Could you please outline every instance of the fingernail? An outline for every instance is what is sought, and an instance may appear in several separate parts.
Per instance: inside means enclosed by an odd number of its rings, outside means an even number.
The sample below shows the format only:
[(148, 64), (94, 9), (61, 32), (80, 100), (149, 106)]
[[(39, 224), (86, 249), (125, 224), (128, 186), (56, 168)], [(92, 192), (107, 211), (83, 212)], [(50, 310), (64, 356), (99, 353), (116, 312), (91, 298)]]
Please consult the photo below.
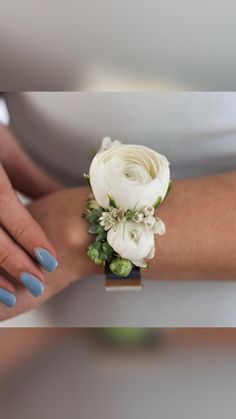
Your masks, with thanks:
[(53, 272), (57, 267), (58, 266), (58, 262), (56, 258), (47, 250), (43, 248), (36, 248), (34, 252), (36, 257), (39, 262), (43, 267), (43, 268), (49, 272)]
[(14, 294), (2, 288), (0, 288), (0, 302), (4, 303), (5, 305), (9, 307), (13, 307), (14, 306), (16, 302), (16, 298)]
[(43, 294), (44, 290), (44, 285), (41, 280), (40, 280), (35, 276), (29, 273), (25, 272), (24, 272), (20, 274), (20, 278), (22, 282), (25, 286), (30, 292), (33, 296), (37, 297)]

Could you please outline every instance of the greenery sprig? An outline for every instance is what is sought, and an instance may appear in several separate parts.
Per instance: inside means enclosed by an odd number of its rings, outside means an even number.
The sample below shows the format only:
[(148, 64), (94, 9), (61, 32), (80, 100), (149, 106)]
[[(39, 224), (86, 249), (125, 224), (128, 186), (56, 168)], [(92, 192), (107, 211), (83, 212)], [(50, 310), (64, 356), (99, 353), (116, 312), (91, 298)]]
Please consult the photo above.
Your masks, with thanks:
[[(96, 236), (94, 241), (88, 248), (87, 254), (93, 262), (97, 265), (105, 264), (106, 262), (109, 263), (110, 270), (115, 274), (124, 277), (128, 276), (132, 269), (133, 265), (131, 261), (122, 258), (117, 255), (107, 241), (107, 232), (104, 227), (99, 223), (101, 223), (100, 219), (104, 210), (105, 209), (101, 208), (93, 198), (90, 198), (86, 203), (84, 217), (90, 224), (88, 232)], [(111, 208), (115, 208), (115, 203), (111, 201), (112, 205)]]

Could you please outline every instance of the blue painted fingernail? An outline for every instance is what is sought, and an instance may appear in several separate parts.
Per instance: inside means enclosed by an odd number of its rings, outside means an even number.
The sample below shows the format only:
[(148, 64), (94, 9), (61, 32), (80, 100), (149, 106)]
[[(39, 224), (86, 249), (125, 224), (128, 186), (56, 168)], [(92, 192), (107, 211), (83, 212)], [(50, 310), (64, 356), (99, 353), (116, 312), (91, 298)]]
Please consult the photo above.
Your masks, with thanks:
[(49, 272), (53, 272), (57, 267), (58, 266), (58, 262), (56, 258), (47, 250), (43, 248), (36, 248), (34, 252), (36, 257), (39, 262), (43, 267), (43, 268)]
[(16, 302), (16, 298), (14, 294), (2, 288), (0, 288), (0, 302), (4, 303), (5, 305), (9, 307), (13, 307), (14, 306)]
[(24, 272), (20, 274), (20, 278), (22, 282), (25, 286), (30, 292), (33, 296), (37, 297), (43, 294), (44, 290), (44, 285), (41, 280), (40, 280), (35, 276), (29, 273), (25, 272)]

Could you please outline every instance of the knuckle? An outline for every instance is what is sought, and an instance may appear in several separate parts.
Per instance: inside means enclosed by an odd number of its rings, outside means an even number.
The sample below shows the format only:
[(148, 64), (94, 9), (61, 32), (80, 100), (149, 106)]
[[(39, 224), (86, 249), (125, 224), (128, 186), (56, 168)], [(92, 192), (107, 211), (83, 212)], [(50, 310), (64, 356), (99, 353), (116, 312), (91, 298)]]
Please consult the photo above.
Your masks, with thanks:
[(5, 247), (0, 253), (0, 266), (4, 267), (5, 266), (9, 265), (10, 260), (11, 256), (11, 253), (9, 248)]
[(14, 237), (18, 242), (24, 241), (28, 234), (27, 235), (29, 226), (25, 223), (21, 223), (15, 227), (14, 232)]

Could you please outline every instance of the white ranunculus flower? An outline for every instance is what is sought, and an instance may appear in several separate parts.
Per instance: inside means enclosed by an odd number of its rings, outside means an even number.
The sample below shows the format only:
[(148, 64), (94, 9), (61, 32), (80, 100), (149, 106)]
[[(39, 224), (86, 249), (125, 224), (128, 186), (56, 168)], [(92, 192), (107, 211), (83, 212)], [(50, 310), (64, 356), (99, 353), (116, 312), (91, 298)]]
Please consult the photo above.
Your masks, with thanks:
[(145, 146), (139, 145), (125, 145), (117, 141), (111, 143), (107, 137), (104, 142), (103, 147), (96, 155), (93, 160), (90, 167), (90, 184), (96, 200), (101, 207), (107, 208), (109, 204), (109, 195), (113, 198), (118, 206), (127, 209), (140, 211), (145, 207), (153, 206), (158, 197), (164, 198), (167, 191), (170, 179), (169, 163), (166, 157), (151, 149)]
[(113, 227), (108, 231), (107, 237), (107, 241), (117, 254), (118, 254), (123, 258), (131, 260), (136, 266), (146, 266), (145, 258), (149, 259), (153, 257), (155, 252), (155, 248), (154, 235), (152, 229), (148, 228), (142, 223), (137, 223), (133, 221), (127, 221), (119, 223)]

